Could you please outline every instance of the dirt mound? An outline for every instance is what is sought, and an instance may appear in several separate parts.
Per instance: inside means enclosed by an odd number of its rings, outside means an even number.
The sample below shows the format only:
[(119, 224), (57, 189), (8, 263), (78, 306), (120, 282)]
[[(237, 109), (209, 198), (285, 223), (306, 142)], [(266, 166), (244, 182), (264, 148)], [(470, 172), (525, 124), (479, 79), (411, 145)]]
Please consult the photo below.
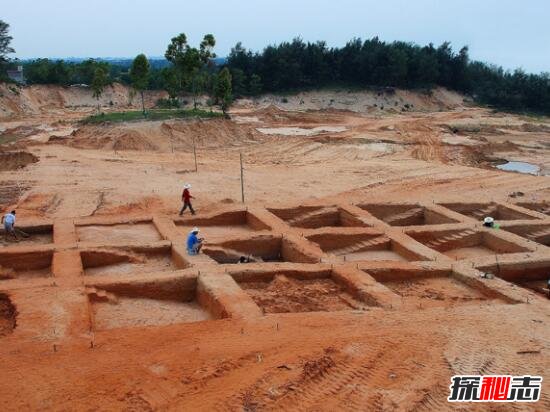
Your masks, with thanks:
[(72, 138), (56, 138), (50, 139), (49, 143), (65, 143), (72, 147), (84, 149), (95, 149), (118, 150), (122, 151), (126, 150), (141, 151), (155, 151), (159, 149), (157, 145), (153, 143), (149, 137), (145, 134), (136, 129), (119, 127), (86, 126), (72, 133)]
[(275, 95), (266, 95), (253, 99), (241, 99), (236, 102), (237, 107), (249, 108), (258, 107), (266, 110), (276, 116), (273, 108), (285, 111), (334, 110), (369, 113), (380, 111), (399, 113), (409, 111), (438, 111), (452, 109), (462, 106), (464, 102), (464, 97), (457, 93), (442, 88), (438, 88), (425, 93), (389, 88), (375, 90), (356, 91), (334, 90), (324, 90), (305, 92), (287, 96)]
[(550, 132), (550, 126), (542, 124), (523, 123), (519, 128), (519, 130), (527, 132), (537, 132), (546, 133)]
[(230, 145), (238, 145), (261, 140), (261, 136), (255, 131), (254, 127), (238, 124), (234, 122), (223, 119), (214, 119), (205, 121), (200, 120), (184, 121), (175, 121), (167, 122), (162, 125), (162, 129), (165, 133), (170, 134), (173, 139), (175, 147), (184, 150), (192, 150), (194, 138), (196, 145), (204, 148), (225, 146)]
[(139, 151), (144, 150), (153, 151), (158, 149), (158, 147), (149, 141), (148, 141), (146, 137), (137, 132), (133, 131), (122, 135), (117, 138), (113, 143), (113, 150), (135, 150)]
[(37, 157), (31, 153), (23, 151), (17, 151), (15, 152), (0, 152), (0, 171), (4, 171), (15, 170), (20, 169), (31, 163), (35, 163), (39, 161), (38, 157)]
[[(45, 112), (68, 108), (93, 107), (97, 106), (98, 102), (93, 96), (90, 87), (63, 87), (55, 85), (34, 85), (23, 87), (7, 84), (0, 84), (0, 119), (41, 114)], [(106, 88), (99, 100), (99, 105), (119, 108), (141, 108), (141, 101), (129, 87), (118, 83), (114, 83)], [(146, 107), (153, 107), (158, 99), (167, 97), (166, 92), (160, 91), (145, 92), (145, 101)]]
[(88, 149), (151, 151), (169, 152), (173, 151), (192, 151), (194, 141), (198, 148), (215, 148), (230, 145), (238, 145), (262, 139), (252, 126), (240, 125), (224, 119), (210, 119), (208, 120), (173, 120), (165, 122), (134, 122), (112, 125), (86, 125), (73, 132), (70, 137), (66, 138), (51, 137), (48, 143), (65, 144), (75, 148)]

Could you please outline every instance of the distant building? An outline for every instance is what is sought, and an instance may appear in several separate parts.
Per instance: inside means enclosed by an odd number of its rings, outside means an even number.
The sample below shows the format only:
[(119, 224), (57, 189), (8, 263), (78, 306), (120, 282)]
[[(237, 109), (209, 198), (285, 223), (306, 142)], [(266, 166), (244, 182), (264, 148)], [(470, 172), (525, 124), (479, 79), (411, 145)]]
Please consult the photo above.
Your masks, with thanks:
[(21, 84), (25, 84), (25, 80), (23, 70), (23, 66), (19, 65), (15, 70), (7, 70), (7, 74), (9, 78), (16, 82)]

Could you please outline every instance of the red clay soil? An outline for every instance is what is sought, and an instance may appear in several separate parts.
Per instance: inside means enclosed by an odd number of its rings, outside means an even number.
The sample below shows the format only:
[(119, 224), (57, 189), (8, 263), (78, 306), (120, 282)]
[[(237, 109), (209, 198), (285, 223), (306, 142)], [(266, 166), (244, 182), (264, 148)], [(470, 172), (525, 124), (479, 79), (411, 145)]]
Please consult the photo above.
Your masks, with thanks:
[(437, 306), (450, 307), (458, 304), (479, 303), (488, 299), (482, 292), (450, 277), (429, 277), (412, 280), (386, 282), (385, 285), (403, 298), (404, 304), (413, 307), (428, 307)]
[(330, 311), (350, 310), (354, 307), (347, 302), (354, 300), (344, 292), (342, 287), (329, 278), (323, 279), (299, 280), (287, 277), (283, 275), (276, 275), (272, 281), (268, 282), (244, 282), (239, 284), (252, 298), (264, 313), (276, 313)]
[[(75, 121), (94, 112), (95, 100), (88, 91), (34, 86), (0, 97), (0, 130), (33, 127), (36, 135), (19, 134), (15, 143), (41, 161), (16, 170), (0, 171), (0, 201), (2, 209), (17, 208), (18, 226), (37, 220), (53, 223), (53, 245), (0, 245), (1, 263), (8, 268), (16, 249), (27, 255), (26, 264), (41, 256), (47, 269), (15, 267), (14, 279), (0, 280), (0, 293), (8, 294), (13, 306), (0, 299), (0, 410), (172, 411), (337, 410), (456, 410), (447, 400), (452, 375), (540, 375), (544, 377), (539, 404), (465, 405), (465, 410), (550, 410), (549, 299), (519, 284), (524, 280), (537, 281), (527, 287), (541, 287), (543, 276), (525, 278), (525, 268), (550, 266), (550, 248), (504, 230), (507, 225), (524, 225), (526, 221), (504, 222), (492, 235), (480, 226), (481, 221), (446, 209), (439, 204), (458, 202), (498, 203), (515, 210), (514, 203), (548, 204), (550, 197), (548, 177), (498, 171), (485, 162), (488, 157), (530, 162), (539, 166), (543, 175), (550, 172), (548, 148), (541, 144), (550, 138), (550, 122), (463, 105), (459, 95), (456, 104), (441, 105), (431, 96), (401, 91), (394, 96), (373, 93), (319, 92), (289, 96), (283, 105), (281, 96), (266, 96), (233, 105), (231, 119), (133, 122), (85, 127)], [(219, 265), (206, 255), (187, 256), (184, 239), (189, 227), (200, 226), (208, 244), (242, 245), (253, 233), (229, 227), (244, 221), (197, 223), (188, 215), (178, 218), (183, 183), (191, 183), (198, 218), (241, 205), (240, 154), (244, 161), (245, 211), (268, 225), (271, 239), (281, 239), (281, 251), (290, 262)], [(413, 234), (434, 228), (392, 227), (356, 206), (363, 204), (412, 202), (458, 222), (437, 230), (451, 233), (468, 229), (487, 232), (487, 247), (519, 245), (501, 256), (478, 253), (457, 261), (415, 240)], [(420, 262), (344, 261), (323, 251), (307, 239), (313, 236), (355, 235), (359, 230), (390, 237), (398, 254), (410, 250)], [(292, 227), (266, 209), (293, 210), (299, 208), (338, 208), (339, 217), (309, 222), (309, 228)], [(100, 102), (117, 110), (128, 107), (127, 89), (116, 86), (107, 89)], [(257, 128), (314, 128), (346, 130), (322, 132), (310, 137), (260, 133)], [(167, 251), (162, 259), (117, 259), (121, 252), (133, 251), (137, 240), (146, 248)], [(443, 279), (394, 287), (383, 278), (403, 281), (424, 272), (435, 277), (448, 272), (461, 283)], [(511, 280), (498, 276), (504, 265), (518, 265), (523, 274)], [(121, 228), (136, 216), (135, 222), (152, 221), (159, 233), (139, 227)], [(549, 217), (524, 210), (532, 224), (550, 225)], [(118, 303), (90, 298), (94, 290), (98, 299), (107, 291), (118, 296)], [(495, 268), (494, 277), (483, 277), (479, 268)], [(86, 225), (106, 225), (101, 230), (79, 231)], [(343, 224), (348, 213), (363, 223)], [(248, 283), (239, 280), (264, 281), (284, 272), (270, 283)], [(405, 104), (414, 103), (414, 112), (397, 110)], [(100, 276), (89, 276), (95, 262)], [(193, 151), (193, 139), (197, 149), (197, 173)], [(392, 270), (406, 275), (391, 278)], [(287, 110), (268, 108), (271, 103)], [(84, 253), (101, 249), (109, 253)]]

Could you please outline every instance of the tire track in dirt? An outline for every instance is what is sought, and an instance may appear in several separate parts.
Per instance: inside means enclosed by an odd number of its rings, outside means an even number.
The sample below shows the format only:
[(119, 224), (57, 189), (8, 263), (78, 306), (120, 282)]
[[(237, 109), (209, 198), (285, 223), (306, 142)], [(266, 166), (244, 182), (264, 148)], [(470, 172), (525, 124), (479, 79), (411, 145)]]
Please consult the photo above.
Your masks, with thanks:
[[(322, 409), (327, 410), (382, 410), (395, 409), (403, 400), (403, 387), (411, 386), (406, 404), (412, 404), (420, 408), (445, 409), (448, 389), (445, 385), (449, 378), (450, 372), (440, 349), (426, 350), (426, 341), (419, 340), (418, 345), (410, 346), (411, 339), (407, 341), (399, 339), (383, 341), (362, 350), (359, 355), (349, 355), (339, 350), (327, 348), (324, 353), (305, 361), (301, 367), (301, 372), (285, 372), (288, 378), (282, 379), (283, 372), (276, 370), (270, 370), (253, 383), (228, 400), (216, 403), (215, 410), (292, 410), (302, 411)], [(404, 359), (403, 365), (396, 365), (396, 358)], [(425, 369), (426, 365), (430, 365), (429, 372)], [(439, 382), (435, 388), (432, 383)], [(437, 366), (433, 367), (434, 358)], [(417, 378), (423, 373), (422, 379)]]
[[(354, 380), (362, 381), (369, 375), (370, 369), (365, 366), (359, 366), (343, 359), (329, 347), (321, 354), (307, 360), (303, 364), (301, 370), (296, 366), (291, 373), (284, 372), (277, 368), (269, 370), (253, 383), (231, 398), (218, 402), (213, 409), (230, 411), (239, 410), (265, 410), (280, 409), (305, 410), (314, 405), (319, 400), (329, 395), (334, 394)], [(283, 375), (290, 375), (286, 379)]]
[[(488, 333), (486, 338), (471, 339), (475, 332), (462, 330), (461, 333), (451, 333), (448, 344), (445, 349), (445, 357), (451, 368), (452, 375), (470, 374), (477, 375), (538, 375), (544, 377), (550, 365), (548, 358), (543, 355), (543, 349), (548, 347), (548, 342), (539, 341), (528, 334), (521, 335), (521, 339), (514, 329), (508, 329), (505, 336), (499, 336), (501, 341), (514, 342), (514, 348), (489, 339), (492, 334)], [(541, 410), (550, 410), (550, 394), (547, 389), (549, 385), (543, 381), (543, 387), (537, 407)], [(540, 353), (526, 355), (518, 353), (518, 348), (525, 349), (526, 348), (543, 348)], [(509, 408), (517, 410), (532, 410), (528, 404), (506, 404)], [(538, 362), (526, 361), (527, 356), (537, 357)], [(475, 329), (474, 325), (470, 326)]]

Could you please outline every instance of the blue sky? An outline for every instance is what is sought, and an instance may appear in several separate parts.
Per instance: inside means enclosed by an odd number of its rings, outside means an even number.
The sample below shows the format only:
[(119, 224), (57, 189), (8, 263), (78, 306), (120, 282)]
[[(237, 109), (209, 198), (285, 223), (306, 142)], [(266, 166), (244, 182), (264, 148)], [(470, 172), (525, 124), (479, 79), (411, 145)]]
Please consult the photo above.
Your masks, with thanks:
[(448, 39), (457, 50), (463, 45), (469, 45), (472, 58), (497, 64), (509, 69), (520, 67), (529, 72), (550, 71), (550, 0), (407, 0), (346, 0), (330, 1), (314, 0), (242, 1), (228, 0), (221, 2), (170, 0), (31, 0), (0, 0), (1, 19), (10, 24), (16, 56), (20, 58), (73, 56), (78, 57), (132, 57), (141, 52), (151, 56), (162, 56), (170, 38), (184, 31), (192, 43), (198, 43), (205, 33), (213, 33), (218, 41), (216, 51), (219, 56), (225, 56), (238, 40), (246, 47), (257, 51), (267, 45), (299, 36), (308, 41), (326, 40), (330, 46), (340, 46), (353, 37), (367, 38), (377, 36), (386, 41), (402, 40), (425, 44), (432, 42), (437, 45)]

